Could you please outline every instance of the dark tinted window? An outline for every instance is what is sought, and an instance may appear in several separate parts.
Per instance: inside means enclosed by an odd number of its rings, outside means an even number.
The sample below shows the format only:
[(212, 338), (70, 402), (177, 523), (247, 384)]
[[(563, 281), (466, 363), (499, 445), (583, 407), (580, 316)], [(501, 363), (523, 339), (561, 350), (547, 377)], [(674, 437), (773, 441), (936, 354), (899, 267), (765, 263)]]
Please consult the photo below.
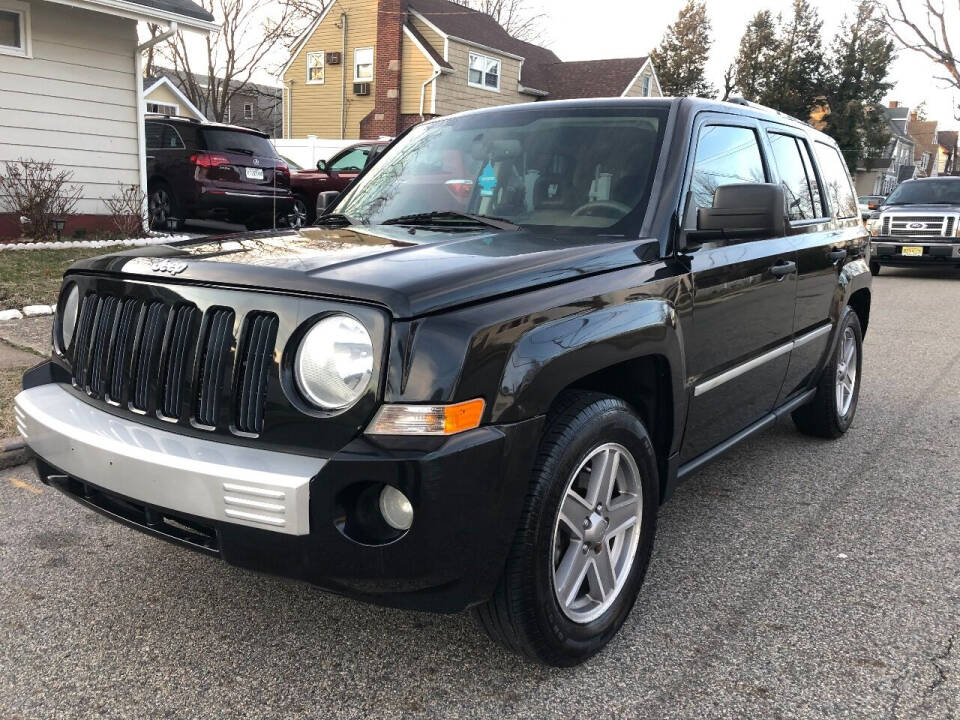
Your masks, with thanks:
[(161, 147), (165, 149), (184, 149), (184, 144), (177, 130), (172, 126), (168, 125), (164, 125), (161, 140)]
[(815, 148), (824, 184), (825, 193), (836, 216), (841, 218), (856, 217), (859, 213), (855, 195), (849, 177), (846, 164), (838, 150), (830, 146), (817, 142)]
[(237, 152), (249, 155), (273, 158), (277, 156), (273, 146), (267, 139), (255, 134), (234, 130), (214, 128), (203, 128), (203, 135), (206, 146), (209, 151), (230, 152)]
[(816, 199), (801, 152), (801, 143), (794, 137), (777, 133), (768, 133), (778, 173), (786, 196), (788, 219), (793, 220), (812, 219), (821, 215), (819, 204), (819, 191), (816, 192)]
[(158, 123), (145, 123), (145, 141), (147, 149), (154, 149), (162, 147), (162, 138), (164, 126)]
[(814, 166), (809, 145), (803, 140), (797, 140), (798, 144), (811, 190), (815, 217), (824, 217), (828, 215), (822, 195), (819, 181)]
[(714, 193), (717, 188), (728, 184), (759, 183), (766, 182), (762, 159), (755, 132), (748, 128), (730, 126), (712, 125), (703, 128), (700, 133), (690, 190), (692, 195), (688, 216), (687, 227), (694, 227), (696, 220), (696, 208), (708, 208), (713, 206)]
[(960, 179), (948, 179), (944, 178), (904, 182), (897, 187), (886, 200), (886, 205), (910, 204), (941, 204), (960, 205)]

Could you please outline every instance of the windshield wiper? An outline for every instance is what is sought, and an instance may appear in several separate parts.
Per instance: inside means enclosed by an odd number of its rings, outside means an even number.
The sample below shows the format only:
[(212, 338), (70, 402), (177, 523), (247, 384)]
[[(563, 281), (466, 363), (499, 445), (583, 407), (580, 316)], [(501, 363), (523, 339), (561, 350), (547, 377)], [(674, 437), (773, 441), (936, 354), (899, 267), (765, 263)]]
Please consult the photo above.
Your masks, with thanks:
[(483, 225), (506, 231), (512, 231), (519, 230), (519, 226), (505, 219), (482, 215), (463, 213), (455, 211), (434, 211), (407, 215), (385, 220), (380, 224), (387, 225), (435, 226), (470, 226)]
[(345, 227), (353, 224), (352, 220), (346, 215), (339, 213), (331, 213), (318, 216), (315, 221), (315, 225), (331, 227)]

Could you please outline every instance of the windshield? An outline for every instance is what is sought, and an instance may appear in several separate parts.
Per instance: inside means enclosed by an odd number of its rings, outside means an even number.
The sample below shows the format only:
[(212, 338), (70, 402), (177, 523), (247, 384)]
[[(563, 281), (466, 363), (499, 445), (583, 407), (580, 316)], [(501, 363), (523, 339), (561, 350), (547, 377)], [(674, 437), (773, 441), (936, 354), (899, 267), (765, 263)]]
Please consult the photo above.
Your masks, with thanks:
[(960, 179), (950, 179), (932, 180), (910, 181), (902, 183), (885, 201), (884, 205), (923, 204), (937, 204), (960, 205)]
[(614, 109), (561, 108), (539, 111), (527, 109), (471, 114), (434, 121), (415, 127), (354, 185), (334, 210), (354, 222), (368, 224), (435, 213), (462, 213), (503, 219), (519, 226), (618, 234), (639, 230), (663, 138), (668, 108), (630, 107)]

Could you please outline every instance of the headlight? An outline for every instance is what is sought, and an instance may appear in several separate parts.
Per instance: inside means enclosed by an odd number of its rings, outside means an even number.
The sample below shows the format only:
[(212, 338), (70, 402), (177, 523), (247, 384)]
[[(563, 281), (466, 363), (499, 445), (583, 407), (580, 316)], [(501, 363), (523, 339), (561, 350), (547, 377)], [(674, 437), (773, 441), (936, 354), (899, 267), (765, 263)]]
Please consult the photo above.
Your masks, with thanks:
[(339, 314), (326, 317), (317, 322), (305, 335), (297, 351), (295, 363), (295, 376), (299, 388), (309, 401), (319, 407), (329, 410), (343, 409), (357, 401), (369, 385), (373, 371), (373, 348), (370, 336), (362, 323), (348, 315)]
[(61, 306), (59, 321), (61, 350), (66, 351), (69, 347), (73, 337), (76, 325), (79, 305), (79, 290), (76, 284), (71, 283), (66, 291), (65, 299)]

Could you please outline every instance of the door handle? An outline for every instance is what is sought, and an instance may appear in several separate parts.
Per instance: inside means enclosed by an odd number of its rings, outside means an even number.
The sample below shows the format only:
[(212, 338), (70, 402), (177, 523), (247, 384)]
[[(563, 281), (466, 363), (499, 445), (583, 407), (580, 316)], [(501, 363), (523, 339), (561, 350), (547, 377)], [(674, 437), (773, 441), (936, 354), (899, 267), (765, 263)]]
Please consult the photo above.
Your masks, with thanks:
[(789, 274), (796, 272), (797, 268), (796, 262), (792, 261), (781, 261), (770, 267), (770, 271), (779, 281)]
[(827, 256), (832, 262), (836, 262), (844, 259), (847, 255), (847, 249), (834, 249), (827, 252)]

